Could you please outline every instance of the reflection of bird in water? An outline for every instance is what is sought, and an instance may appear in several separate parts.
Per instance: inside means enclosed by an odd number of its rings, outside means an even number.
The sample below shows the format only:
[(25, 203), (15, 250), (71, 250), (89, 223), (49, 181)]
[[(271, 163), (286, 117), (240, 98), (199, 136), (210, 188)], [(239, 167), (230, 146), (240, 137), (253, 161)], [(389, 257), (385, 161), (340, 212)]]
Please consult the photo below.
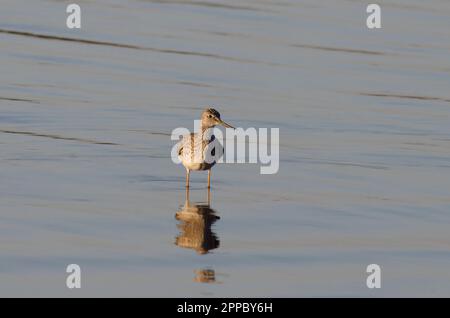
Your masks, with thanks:
[(180, 231), (179, 235), (176, 238), (175, 244), (181, 247), (194, 249), (196, 251), (200, 254), (206, 254), (210, 250), (217, 248), (219, 245), (219, 240), (215, 233), (211, 229), (212, 224), (216, 222), (219, 218), (214, 210), (210, 208), (210, 191), (208, 190), (208, 203), (190, 203), (189, 198), (189, 190), (186, 190), (186, 200), (184, 206), (176, 213), (175, 218), (181, 222), (177, 226)]
[(211, 150), (211, 154), (215, 156), (215, 148), (209, 149), (208, 147), (213, 144), (215, 139), (214, 135), (208, 136), (207, 134), (210, 128), (221, 125), (227, 128), (235, 128), (221, 120), (220, 114), (216, 109), (208, 108), (202, 113), (201, 120), (201, 133), (193, 133), (183, 136), (178, 151), (179, 158), (186, 169), (186, 187), (189, 188), (189, 181), (190, 171), (197, 171), (208, 170), (208, 188), (210, 188), (211, 169), (216, 163), (211, 157), (208, 161), (208, 151)]
[(204, 283), (214, 283), (216, 282), (215, 271), (212, 269), (202, 269), (200, 270), (196, 270), (195, 273), (196, 275), (194, 279), (195, 282)]

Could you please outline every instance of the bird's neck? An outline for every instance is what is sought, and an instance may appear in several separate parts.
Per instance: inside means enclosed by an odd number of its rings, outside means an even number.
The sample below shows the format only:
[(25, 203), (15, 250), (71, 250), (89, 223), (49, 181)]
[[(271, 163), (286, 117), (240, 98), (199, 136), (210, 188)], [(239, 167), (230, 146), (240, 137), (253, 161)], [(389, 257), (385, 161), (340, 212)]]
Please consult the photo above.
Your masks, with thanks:
[(202, 124), (201, 130), (201, 134), (202, 138), (205, 138), (205, 136), (208, 136), (208, 140), (210, 140), (214, 139), (214, 137), (211, 132), (208, 132), (208, 130), (212, 127), (204, 126)]
[(210, 127), (207, 126), (202, 124), (201, 127), (201, 134), (203, 135), (207, 132)]

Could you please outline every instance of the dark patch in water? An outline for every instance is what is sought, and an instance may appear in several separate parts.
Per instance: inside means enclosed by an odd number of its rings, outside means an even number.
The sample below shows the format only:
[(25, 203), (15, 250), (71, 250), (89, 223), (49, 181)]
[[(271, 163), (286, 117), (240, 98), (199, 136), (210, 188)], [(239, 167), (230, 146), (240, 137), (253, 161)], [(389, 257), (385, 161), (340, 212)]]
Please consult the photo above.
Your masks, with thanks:
[(329, 47), (312, 45), (300, 44), (293, 44), (292, 47), (304, 48), (309, 49), (313, 49), (327, 51), (339, 52), (348, 53), (364, 54), (371, 55), (384, 55), (387, 54), (382, 52), (376, 51), (365, 50), (359, 49), (341, 48), (333, 47)]
[(9, 134), (24, 135), (36, 137), (40, 137), (53, 139), (58, 140), (75, 141), (92, 144), (103, 145), (118, 145), (120, 144), (108, 142), (103, 142), (92, 140), (79, 138), (71, 137), (65, 137), (57, 135), (36, 133), (24, 131), (23, 131), (1, 130), (0, 131), (2, 133)]
[(144, 49), (138, 46), (125, 44), (120, 44), (112, 42), (106, 42), (91, 40), (76, 38), (71, 38), (59, 36), (34, 33), (30, 32), (1, 29), (0, 28), (0, 33), (11, 34), (15, 35), (32, 37), (44, 39), (49, 40), (55, 40), (71, 42), (75, 42), (87, 44), (99, 45), (119, 47), (123, 48), (140, 49)]
[(4, 97), (0, 97), (0, 100), (10, 101), (21, 102), (39, 103), (41, 102), (33, 100), (28, 99), (16, 98)]
[(202, 1), (191, 1), (171, 0), (151, 0), (152, 3), (168, 4), (187, 5), (196, 6), (225, 9), (234, 10), (256, 11), (264, 11), (262, 10), (257, 8), (246, 6), (236, 5), (232, 5), (224, 3), (218, 3)]
[(379, 93), (360, 93), (360, 95), (366, 96), (379, 97), (396, 98), (407, 99), (420, 100), (433, 101), (437, 101), (450, 102), (450, 99), (444, 98), (426, 96), (410, 95), (395, 94)]
[(14, 35), (31, 37), (43, 39), (48, 40), (54, 40), (78, 43), (94, 45), (114, 47), (131, 49), (152, 51), (154, 52), (171, 54), (204, 57), (237, 62), (248, 63), (259, 63), (268, 64), (266, 63), (247, 59), (243, 59), (231, 57), (223, 56), (215, 54), (198, 52), (190, 51), (184, 51), (172, 49), (164, 49), (145, 47), (135, 45), (93, 40), (77, 38), (65, 37), (53, 35), (48, 35), (29, 32), (3, 29), (0, 29), (0, 33), (10, 34)]

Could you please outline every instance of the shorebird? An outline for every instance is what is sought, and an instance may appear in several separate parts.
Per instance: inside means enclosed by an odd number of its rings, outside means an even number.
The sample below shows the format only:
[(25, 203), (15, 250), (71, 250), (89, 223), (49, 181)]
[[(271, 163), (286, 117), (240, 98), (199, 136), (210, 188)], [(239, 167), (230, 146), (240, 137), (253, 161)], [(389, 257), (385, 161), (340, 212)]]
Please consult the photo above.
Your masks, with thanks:
[(216, 110), (212, 108), (206, 108), (201, 115), (201, 123), (200, 132), (196, 133), (191, 133), (182, 137), (178, 151), (178, 155), (183, 165), (186, 169), (186, 188), (189, 188), (189, 179), (191, 171), (203, 171), (208, 170), (208, 188), (210, 188), (211, 168), (215, 165), (216, 161), (206, 159), (210, 159), (209, 154), (213, 156), (215, 155), (215, 149), (211, 147), (215, 138), (214, 134), (209, 134), (210, 129), (218, 125), (221, 125), (227, 128), (234, 128), (234, 127), (224, 122), (220, 117), (220, 113)]

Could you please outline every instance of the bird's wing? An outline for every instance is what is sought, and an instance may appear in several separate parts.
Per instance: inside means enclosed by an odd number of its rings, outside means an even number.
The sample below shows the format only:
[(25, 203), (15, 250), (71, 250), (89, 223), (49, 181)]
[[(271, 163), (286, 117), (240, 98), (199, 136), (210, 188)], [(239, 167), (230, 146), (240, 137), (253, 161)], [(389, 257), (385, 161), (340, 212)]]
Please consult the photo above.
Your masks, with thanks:
[(179, 144), (178, 153), (179, 156), (186, 154), (188, 154), (191, 152), (192, 144), (191, 146), (192, 141), (192, 137), (194, 134), (195, 133), (191, 133), (187, 135), (185, 135), (183, 136)]

